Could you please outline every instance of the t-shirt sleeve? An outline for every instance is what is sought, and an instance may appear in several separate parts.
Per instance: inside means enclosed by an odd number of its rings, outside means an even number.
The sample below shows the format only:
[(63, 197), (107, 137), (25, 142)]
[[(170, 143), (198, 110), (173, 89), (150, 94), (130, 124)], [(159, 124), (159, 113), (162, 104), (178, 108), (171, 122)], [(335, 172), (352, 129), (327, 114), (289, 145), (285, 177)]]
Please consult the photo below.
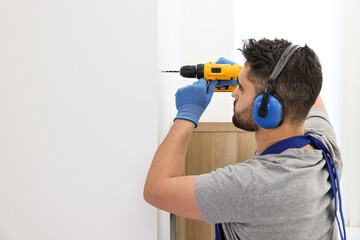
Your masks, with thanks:
[(201, 214), (205, 221), (209, 223), (240, 222), (250, 222), (253, 218), (253, 212), (254, 208), (253, 203), (253, 178), (251, 168), (252, 167), (245, 163), (240, 163), (242, 164), (230, 165), (216, 170), (210, 173), (198, 176), (195, 185), (195, 194), (197, 203)]
[(311, 135), (317, 138), (324, 143), (331, 153), (335, 161), (336, 167), (340, 178), (341, 177), (342, 169), (343, 168), (340, 150), (337, 144), (335, 132), (333, 127), (331, 124), (330, 119), (328, 115), (325, 111), (320, 108), (313, 107), (310, 111), (305, 121), (304, 126), (304, 130), (305, 134)]

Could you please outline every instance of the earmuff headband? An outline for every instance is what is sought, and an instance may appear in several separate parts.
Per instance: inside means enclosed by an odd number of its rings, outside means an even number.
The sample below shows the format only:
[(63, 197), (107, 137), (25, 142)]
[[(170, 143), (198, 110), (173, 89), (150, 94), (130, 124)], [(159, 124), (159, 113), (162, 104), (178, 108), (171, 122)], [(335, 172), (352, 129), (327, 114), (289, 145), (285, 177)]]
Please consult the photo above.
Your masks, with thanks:
[(273, 83), (284, 68), (294, 53), (300, 46), (290, 44), (285, 50), (281, 56), (267, 82), (263, 98), (262, 99), (261, 105), (258, 111), (258, 115), (263, 118), (265, 118), (267, 114), (267, 106)]

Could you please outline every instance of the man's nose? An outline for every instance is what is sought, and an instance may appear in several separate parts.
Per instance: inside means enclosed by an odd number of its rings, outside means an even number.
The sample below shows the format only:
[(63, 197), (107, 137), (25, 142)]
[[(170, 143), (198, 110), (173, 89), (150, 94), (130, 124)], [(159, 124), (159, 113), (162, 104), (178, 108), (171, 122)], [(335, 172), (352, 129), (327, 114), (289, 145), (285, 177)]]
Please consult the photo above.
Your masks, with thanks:
[(239, 86), (238, 86), (235, 91), (232, 92), (231, 96), (236, 99), (237, 99)]

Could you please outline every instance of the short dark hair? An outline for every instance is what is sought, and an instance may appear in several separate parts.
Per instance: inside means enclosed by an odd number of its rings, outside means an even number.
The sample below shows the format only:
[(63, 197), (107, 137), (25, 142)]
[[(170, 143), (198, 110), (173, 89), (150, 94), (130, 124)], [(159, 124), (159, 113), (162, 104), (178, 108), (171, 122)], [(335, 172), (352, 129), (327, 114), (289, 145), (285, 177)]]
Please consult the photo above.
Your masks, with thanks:
[[(314, 51), (306, 45), (297, 50), (292, 56), (286, 66), (274, 82), (272, 90), (282, 98), (285, 106), (285, 119), (287, 118), (295, 124), (298, 124), (303, 122), (314, 104), (320, 92), (322, 85), (322, 73), (320, 61)], [(244, 45), (241, 51), (246, 59), (245, 65), (249, 67), (248, 80), (254, 83), (257, 94), (259, 94), (265, 90), (266, 83), (284, 50), (292, 43), (283, 39), (270, 40), (265, 38), (258, 41), (251, 39), (244, 41)]]

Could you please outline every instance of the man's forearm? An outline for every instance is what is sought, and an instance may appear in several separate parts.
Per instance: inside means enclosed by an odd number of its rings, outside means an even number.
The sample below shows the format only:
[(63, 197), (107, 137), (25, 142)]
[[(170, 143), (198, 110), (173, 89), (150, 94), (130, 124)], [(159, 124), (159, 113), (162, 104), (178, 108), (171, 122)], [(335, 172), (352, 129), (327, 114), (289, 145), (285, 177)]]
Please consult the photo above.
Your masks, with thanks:
[(144, 198), (147, 202), (156, 207), (179, 215), (199, 220), (203, 219), (197, 206), (195, 194), (195, 187), (197, 176), (182, 176), (187, 148), (194, 128), (197, 124), (202, 114), (210, 103), (217, 81), (211, 81), (208, 83), (204, 78), (200, 78), (199, 80), (188, 86), (178, 89), (175, 95), (176, 105), (178, 112), (175, 118), (176, 119), (170, 131), (163, 142), (159, 147), (155, 155), (146, 180), (144, 190)]
[(324, 110), (326, 113), (326, 109), (324, 104), (320, 95), (319, 95), (314, 105), (312, 106), (315, 107), (320, 108)]
[(179, 119), (174, 122), (174, 124), (165, 139), (159, 147), (154, 157), (153, 161), (149, 170), (144, 190), (145, 192), (150, 191), (150, 192), (157, 188), (157, 185), (168, 178), (180, 176), (182, 175), (184, 167), (185, 157), (188, 145), (195, 125), (191, 122), (186, 120)]

